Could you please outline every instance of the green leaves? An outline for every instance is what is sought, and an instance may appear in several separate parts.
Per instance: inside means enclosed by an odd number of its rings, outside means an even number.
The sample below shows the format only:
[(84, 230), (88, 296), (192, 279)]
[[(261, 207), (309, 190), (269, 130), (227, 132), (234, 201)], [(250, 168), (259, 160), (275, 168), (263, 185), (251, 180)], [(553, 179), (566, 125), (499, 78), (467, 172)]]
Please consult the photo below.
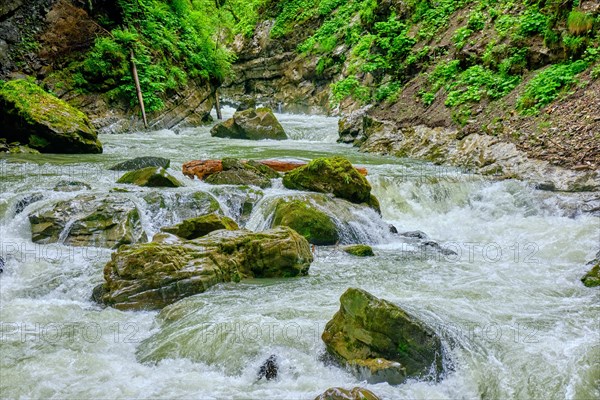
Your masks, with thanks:
[(550, 103), (560, 95), (560, 93), (569, 88), (577, 82), (576, 77), (579, 73), (583, 72), (589, 65), (585, 60), (579, 60), (574, 62), (567, 62), (550, 66), (539, 73), (527, 84), (524, 94), (519, 99), (517, 105), (518, 109), (524, 114), (529, 115), (537, 113), (539, 109)]

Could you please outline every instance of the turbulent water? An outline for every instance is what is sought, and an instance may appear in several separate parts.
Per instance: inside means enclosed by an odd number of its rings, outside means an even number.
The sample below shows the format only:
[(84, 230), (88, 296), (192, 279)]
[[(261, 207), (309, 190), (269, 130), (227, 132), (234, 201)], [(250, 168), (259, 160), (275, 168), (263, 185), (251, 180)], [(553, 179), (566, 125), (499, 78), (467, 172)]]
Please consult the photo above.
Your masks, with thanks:
[[(301, 115), (277, 115), (292, 140), (255, 142), (211, 138), (206, 127), (179, 132), (163, 131), (100, 137), (106, 151), (101, 155), (3, 156), (0, 160), (0, 246), (6, 264), (0, 278), (0, 396), (8, 398), (198, 398), (311, 399), (331, 386), (365, 386), (382, 398), (583, 399), (600, 398), (600, 311), (598, 290), (585, 288), (579, 280), (586, 271), (585, 263), (599, 249), (600, 219), (589, 215), (567, 215), (557, 205), (560, 199), (516, 181), (493, 182), (463, 171), (415, 161), (363, 154), (348, 146), (336, 144), (336, 119)], [(90, 299), (92, 288), (102, 281), (102, 268), (110, 258), (111, 250), (55, 245), (44, 246), (33, 244), (27, 215), (60, 199), (68, 199), (81, 193), (53, 192), (54, 184), (65, 179), (88, 182), (91, 194), (112, 190), (119, 175), (106, 167), (135, 156), (156, 155), (172, 159), (171, 172), (187, 185), (170, 192), (209, 191), (217, 197), (224, 211), (236, 218), (234, 188), (216, 188), (182, 176), (181, 164), (192, 159), (235, 157), (256, 159), (273, 158), (309, 159), (338, 153), (369, 169), (369, 180), (382, 205), (383, 221), (374, 213), (328, 207), (332, 215), (353, 214), (346, 239), (371, 243), (377, 255), (373, 258), (355, 258), (332, 247), (318, 248), (308, 277), (280, 280), (257, 280), (223, 284), (157, 312), (123, 312), (97, 306)], [(398, 386), (360, 382), (349, 373), (320, 361), (325, 348), (320, 338), (323, 327), (339, 307), (339, 296), (349, 287), (359, 287), (399, 305), (435, 329), (443, 337), (447, 353), (445, 378), (439, 382), (413, 380)], [(402, 231), (420, 230), (457, 254), (426, 253), (387, 231), (388, 222)], [(306, 194), (287, 191), (278, 183), (264, 195), (245, 224), (248, 228), (262, 229), (269, 225), (270, 205), (277, 196)], [(278, 380), (257, 382), (258, 367), (273, 353), (282, 363)], [(44, 200), (32, 204), (15, 216), (14, 206), (25, 194), (44, 193)], [(163, 222), (147, 216), (141, 218), (149, 238)], [(148, 206), (134, 193), (131, 198), (144, 211)]]

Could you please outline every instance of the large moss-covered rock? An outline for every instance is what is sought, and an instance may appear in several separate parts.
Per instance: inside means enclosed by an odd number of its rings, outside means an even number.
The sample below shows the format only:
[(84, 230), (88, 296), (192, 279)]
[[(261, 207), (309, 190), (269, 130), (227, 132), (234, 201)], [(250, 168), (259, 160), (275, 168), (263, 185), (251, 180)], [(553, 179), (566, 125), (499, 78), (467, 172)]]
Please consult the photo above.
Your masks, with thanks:
[(219, 230), (200, 238), (179, 243), (148, 243), (122, 247), (112, 255), (112, 260), (105, 266), (104, 273), (105, 282), (101, 288), (95, 290), (96, 296), (101, 302), (119, 309), (158, 309), (186, 297), (203, 292), (215, 284), (249, 278), (267, 278), (306, 275), (313, 259), (308, 242), (290, 228), (280, 227), (269, 231), (256, 233), (244, 230), (233, 231)]
[(205, 179), (205, 182), (217, 185), (248, 185), (257, 186), (261, 188), (266, 188), (271, 186), (271, 179), (279, 177), (278, 173), (265, 165), (255, 162), (250, 161), (246, 162), (242, 162), (238, 159), (232, 158), (224, 158), (221, 163), (222, 167), (221, 171), (213, 173)]
[(352, 165), (348, 160), (342, 157), (331, 157), (329, 158), (319, 158), (312, 160), (309, 164), (286, 173), (283, 179), (284, 186), (289, 189), (312, 191), (324, 193), (332, 193), (337, 197), (345, 199), (355, 203), (365, 203), (370, 204), (374, 201), (371, 198), (371, 187), (369, 183)]
[(313, 400), (381, 400), (375, 394), (368, 390), (364, 388), (359, 387), (355, 387), (350, 390), (337, 387), (327, 389), (324, 393), (322, 393)]
[(96, 131), (85, 114), (45, 91), (30, 81), (21, 79), (7, 82), (0, 86), (0, 126), (2, 130), (1, 134), (10, 141), (18, 141), (44, 153), (102, 153), (102, 146), (97, 137)]
[(328, 352), (339, 362), (346, 366), (360, 378), (374, 383), (384, 381), (394, 384), (402, 383), (408, 378), (426, 375), (431, 371), (439, 374), (442, 370), (442, 347), (440, 339), (435, 333), (397, 306), (387, 301), (379, 299), (360, 289), (350, 288), (340, 298), (341, 308), (327, 324), (322, 336)]
[(283, 199), (276, 205), (272, 226), (286, 226), (290, 227), (307, 239), (309, 243), (317, 245), (331, 245), (336, 244), (339, 240), (339, 235), (336, 226), (329, 216), (306, 201), (298, 200), (287, 201)]
[(231, 218), (213, 213), (185, 220), (178, 224), (170, 227), (165, 227), (161, 229), (164, 232), (170, 233), (185, 239), (193, 239), (204, 236), (213, 231), (222, 229), (231, 230), (238, 230), (239, 228), (236, 222), (231, 219)]
[(114, 170), (129, 171), (142, 169), (150, 167), (156, 167), (169, 168), (170, 164), (170, 160), (165, 158), (149, 156), (145, 156), (143, 157), (139, 157), (119, 163), (109, 168), (110, 170)]
[(80, 195), (70, 200), (63, 201), (30, 215), (29, 220), (31, 224), (32, 236), (32, 241), (38, 243), (56, 243), (63, 239), (65, 244), (73, 246), (88, 246), (116, 248), (123, 244), (129, 244), (148, 240), (140, 222), (140, 215), (135, 205), (131, 200), (112, 195), (104, 196)]
[(176, 178), (171, 175), (162, 167), (149, 167), (125, 173), (122, 177), (117, 180), (117, 183), (132, 184), (145, 187), (178, 187), (183, 186)]
[(266, 139), (281, 140), (288, 139), (283, 128), (269, 108), (260, 108), (256, 109), (252, 108), (236, 112), (232, 118), (222, 123), (215, 125), (211, 130), (211, 135), (217, 137), (256, 140)]

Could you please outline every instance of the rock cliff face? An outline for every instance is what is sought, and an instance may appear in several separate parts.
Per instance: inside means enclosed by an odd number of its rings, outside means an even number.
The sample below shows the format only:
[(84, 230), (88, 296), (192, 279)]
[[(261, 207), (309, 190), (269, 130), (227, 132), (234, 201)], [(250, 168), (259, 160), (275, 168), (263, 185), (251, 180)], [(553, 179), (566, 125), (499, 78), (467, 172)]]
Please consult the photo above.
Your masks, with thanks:
[[(95, 0), (91, 1), (73, 0), (0, 0), (0, 79), (7, 80), (18, 77), (29, 76), (36, 78), (43, 87), (50, 90), (62, 99), (86, 113), (99, 133), (121, 133), (144, 128), (137, 107), (133, 107), (128, 104), (111, 102), (105, 93), (82, 93), (71, 88), (67, 82), (72, 79), (71, 72), (60, 72), (92, 46), (96, 38), (108, 33), (96, 22), (101, 15), (115, 21), (120, 21), (115, 0)], [(209, 114), (212, 109), (215, 89), (208, 82), (201, 84), (190, 83), (186, 89), (174, 94), (165, 100), (165, 106), (161, 111), (148, 116), (150, 129), (162, 129), (188, 125), (196, 125), (210, 118)]]
[(328, 73), (318, 74), (317, 69), (318, 58), (314, 56), (301, 56), (296, 51), (296, 46), (305, 38), (310, 30), (310, 24), (302, 33), (281, 39), (271, 39), (272, 20), (268, 20), (258, 24), (253, 37), (249, 38), (238, 35), (231, 47), (238, 57), (237, 62), (233, 65), (234, 76), (224, 83), (220, 91), (223, 97), (238, 101), (248, 95), (255, 97), (259, 103), (265, 104), (276, 110), (281, 109), (291, 112), (320, 113), (329, 113), (329, 86), (334, 77)]

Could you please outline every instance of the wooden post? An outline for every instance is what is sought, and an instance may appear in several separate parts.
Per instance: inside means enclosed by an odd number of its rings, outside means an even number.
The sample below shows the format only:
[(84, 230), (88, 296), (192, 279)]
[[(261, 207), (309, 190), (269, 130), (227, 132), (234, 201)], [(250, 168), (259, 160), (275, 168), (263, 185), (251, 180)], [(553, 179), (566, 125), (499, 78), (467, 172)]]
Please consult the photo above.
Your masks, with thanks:
[(215, 89), (215, 105), (217, 117), (218, 120), (222, 120), (222, 116), (220, 106), (219, 98), (218, 93), (218, 89)]
[(132, 73), (134, 80), (139, 104), (141, 109), (144, 125), (147, 130), (148, 126), (143, 97), (140, 84), (136, 65), (134, 59), (134, 54), (133, 49), (130, 49), (130, 56)]

